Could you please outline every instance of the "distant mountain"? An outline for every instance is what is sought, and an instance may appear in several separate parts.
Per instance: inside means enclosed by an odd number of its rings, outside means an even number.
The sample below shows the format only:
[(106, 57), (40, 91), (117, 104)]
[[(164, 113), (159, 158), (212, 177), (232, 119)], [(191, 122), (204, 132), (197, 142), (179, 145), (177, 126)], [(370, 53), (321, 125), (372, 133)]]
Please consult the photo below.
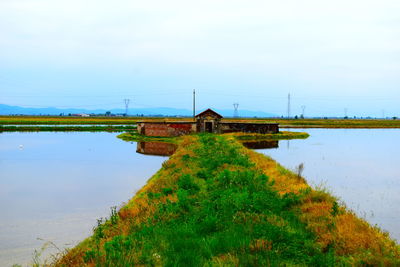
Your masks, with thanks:
[[(72, 108), (62, 109), (53, 107), (43, 108), (30, 108), (0, 104), (0, 115), (58, 115), (62, 114), (66, 115), (71, 114), (105, 114), (108, 110), (113, 114), (122, 114), (126, 111), (123, 109), (109, 109), (111, 110), (102, 109), (90, 110), (86, 109)], [(193, 111), (185, 109), (180, 109), (164, 107), (159, 107), (157, 108), (129, 108), (129, 115), (159, 116), (191, 116)], [(275, 117), (275, 114), (268, 113), (260, 111), (239, 110), (240, 117)], [(233, 110), (214, 109), (223, 116), (228, 117), (233, 117)]]

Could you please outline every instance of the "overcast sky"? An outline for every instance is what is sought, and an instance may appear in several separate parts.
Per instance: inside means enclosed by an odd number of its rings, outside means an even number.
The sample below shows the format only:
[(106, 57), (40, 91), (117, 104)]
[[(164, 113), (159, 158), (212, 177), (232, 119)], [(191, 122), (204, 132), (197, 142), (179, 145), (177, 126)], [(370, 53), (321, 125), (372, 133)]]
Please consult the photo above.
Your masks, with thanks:
[(0, 0), (0, 104), (39, 107), (123, 108), (123, 98), (131, 99), (131, 107), (173, 107), (191, 109), (191, 91), (196, 87), (199, 110), (206, 108), (233, 109), (232, 103), (239, 102), (239, 109), (259, 110), (282, 115), (286, 114), (288, 93), (292, 95), (291, 104), (292, 114), (300, 114), (304, 104), (306, 116), (343, 116), (346, 107), (350, 116), (396, 116), (400, 116), (400, 0), (337, 0), (333, 1), (317, 0), (242, 1), (228, 0), (177, 1), (127, 0), (106, 1), (98, 0)]

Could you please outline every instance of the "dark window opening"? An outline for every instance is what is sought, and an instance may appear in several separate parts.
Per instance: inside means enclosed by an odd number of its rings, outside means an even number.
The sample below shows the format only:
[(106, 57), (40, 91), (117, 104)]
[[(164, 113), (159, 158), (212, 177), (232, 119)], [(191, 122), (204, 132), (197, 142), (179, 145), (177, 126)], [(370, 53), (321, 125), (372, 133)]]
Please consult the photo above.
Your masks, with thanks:
[(211, 133), (213, 132), (212, 122), (205, 122), (205, 131)]

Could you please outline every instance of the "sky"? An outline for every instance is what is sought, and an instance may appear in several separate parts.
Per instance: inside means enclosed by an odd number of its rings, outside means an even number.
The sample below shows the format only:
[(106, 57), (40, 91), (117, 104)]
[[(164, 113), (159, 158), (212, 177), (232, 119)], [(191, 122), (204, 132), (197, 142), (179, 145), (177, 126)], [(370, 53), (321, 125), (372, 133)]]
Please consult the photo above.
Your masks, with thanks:
[(287, 116), (288, 94), (291, 95), (291, 115), (301, 114), (304, 105), (305, 116), (343, 116), (346, 110), (348, 116), (400, 116), (400, 0), (337, 0), (333, 1), (315, 0), (291, 0), (269, 1), (206, 0), (198, 1), (182, 0), (156, 1), (118, 0), (114, 1), (94, 0), (0, 0), (0, 104), (15, 105), (27, 107), (47, 107), (101, 109), (124, 108), (123, 99), (130, 99), (130, 108), (157, 107), (192, 108), (192, 90), (196, 89), (198, 111), (210, 107), (220, 109), (233, 109), (233, 103), (239, 103), (239, 115), (241, 109), (256, 110)]

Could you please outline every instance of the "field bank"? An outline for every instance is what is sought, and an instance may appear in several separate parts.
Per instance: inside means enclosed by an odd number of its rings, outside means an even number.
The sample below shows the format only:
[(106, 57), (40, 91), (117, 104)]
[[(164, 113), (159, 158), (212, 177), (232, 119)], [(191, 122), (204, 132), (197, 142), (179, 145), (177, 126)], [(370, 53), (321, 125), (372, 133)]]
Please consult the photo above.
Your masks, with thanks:
[(339, 205), (334, 197), (325, 192), (311, 189), (302, 177), (285, 169), (270, 158), (245, 148), (234, 137), (202, 134), (193, 136), (185, 136), (180, 139), (177, 151), (134, 197), (121, 209), (112, 213), (107, 221), (100, 221), (92, 236), (73, 249), (58, 262), (57, 266), (90, 266), (94, 264), (102, 266), (123, 266), (131, 264), (178, 265), (260, 265), (288, 264), (293, 265), (382, 264), (393, 265), (400, 264), (399, 246), (382, 232)]

